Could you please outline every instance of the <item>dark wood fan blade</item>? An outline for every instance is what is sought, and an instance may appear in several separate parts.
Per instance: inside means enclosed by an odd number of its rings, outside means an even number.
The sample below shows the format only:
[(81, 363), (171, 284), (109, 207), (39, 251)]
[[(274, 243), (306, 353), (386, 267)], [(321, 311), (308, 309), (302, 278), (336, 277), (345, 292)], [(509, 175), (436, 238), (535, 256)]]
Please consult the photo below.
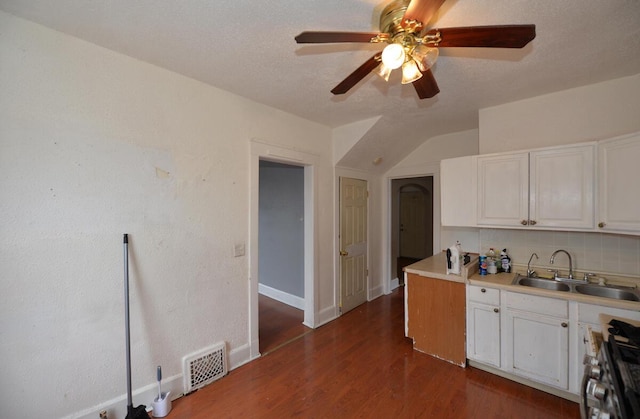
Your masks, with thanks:
[(368, 43), (380, 33), (373, 32), (341, 32), (305, 31), (296, 36), (295, 39), (297, 43), (336, 43), (355, 42)]
[(478, 47), (501, 48), (522, 48), (535, 38), (535, 25), (530, 24), (526, 25), (509, 25), (445, 28), (437, 30), (430, 30), (428, 34), (435, 34), (438, 30), (442, 39), (438, 45), (440, 47)]
[(423, 76), (419, 79), (413, 82), (414, 87), (420, 99), (431, 98), (438, 94), (440, 90), (432, 73), (430, 69), (429, 69), (424, 72), (422, 72)]
[(443, 4), (445, 0), (412, 0), (409, 5), (404, 15), (402, 26), (408, 20), (414, 20), (420, 22), (425, 26), (426, 26), (433, 16)]
[(378, 66), (381, 61), (381, 53), (377, 53), (358, 68), (340, 83), (330, 91), (336, 95), (344, 94), (354, 86), (367, 75)]

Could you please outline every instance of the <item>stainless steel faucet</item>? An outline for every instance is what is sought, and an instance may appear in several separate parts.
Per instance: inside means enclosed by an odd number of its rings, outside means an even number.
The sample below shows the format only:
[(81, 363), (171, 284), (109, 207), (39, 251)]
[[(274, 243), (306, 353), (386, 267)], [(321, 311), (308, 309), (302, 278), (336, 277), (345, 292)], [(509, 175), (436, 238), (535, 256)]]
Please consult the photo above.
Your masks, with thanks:
[(528, 262), (527, 269), (527, 277), (534, 277), (536, 274), (535, 270), (533, 270), (530, 268), (531, 262), (534, 256), (536, 257), (536, 261), (538, 259), (538, 255), (534, 252), (531, 256)]
[(554, 260), (556, 255), (561, 252), (565, 253), (567, 256), (569, 260), (569, 272), (568, 279), (573, 279), (573, 273), (572, 260), (571, 256), (566, 250), (560, 249), (555, 251), (552, 255), (550, 259), (550, 263), (554, 265)]

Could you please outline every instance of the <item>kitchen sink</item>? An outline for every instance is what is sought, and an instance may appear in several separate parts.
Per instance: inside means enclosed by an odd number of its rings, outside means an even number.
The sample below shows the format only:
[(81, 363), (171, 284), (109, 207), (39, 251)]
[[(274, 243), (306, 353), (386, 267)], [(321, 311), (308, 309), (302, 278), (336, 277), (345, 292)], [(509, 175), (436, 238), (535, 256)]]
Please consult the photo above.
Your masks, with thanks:
[(636, 301), (640, 302), (640, 290), (634, 288), (620, 287), (604, 285), (599, 285), (582, 283), (557, 281), (557, 280), (528, 277), (518, 274), (517, 273), (511, 285), (517, 285), (548, 290), (574, 293), (612, 299), (630, 301)]
[(640, 294), (637, 290), (625, 289), (607, 286), (588, 285), (576, 285), (575, 290), (577, 293), (621, 300), (634, 301), (640, 301)]
[(551, 280), (536, 278), (524, 277), (520, 275), (517, 275), (514, 281), (514, 284), (525, 286), (550, 290), (561, 291), (567, 292), (571, 291), (571, 287), (567, 284)]

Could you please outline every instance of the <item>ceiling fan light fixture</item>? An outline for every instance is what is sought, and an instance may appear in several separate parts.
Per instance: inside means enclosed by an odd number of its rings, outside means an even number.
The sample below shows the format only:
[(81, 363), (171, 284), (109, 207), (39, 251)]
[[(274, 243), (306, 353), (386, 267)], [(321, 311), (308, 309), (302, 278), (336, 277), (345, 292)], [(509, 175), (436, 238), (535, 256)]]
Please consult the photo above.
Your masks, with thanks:
[(402, 84), (409, 84), (414, 82), (422, 77), (422, 74), (415, 60), (411, 59), (403, 63), (402, 70)]
[(403, 46), (399, 44), (393, 43), (386, 46), (383, 51), (381, 56), (382, 62), (386, 67), (392, 70), (401, 67), (405, 61), (406, 54)]
[(438, 58), (439, 54), (438, 48), (427, 47), (427, 46), (421, 44), (416, 46), (412, 54), (413, 57), (419, 66), (421, 71), (426, 71), (432, 67), (436, 62)]
[(392, 70), (383, 63), (381, 63), (376, 71), (377, 76), (378, 75), (386, 81), (388, 82)]

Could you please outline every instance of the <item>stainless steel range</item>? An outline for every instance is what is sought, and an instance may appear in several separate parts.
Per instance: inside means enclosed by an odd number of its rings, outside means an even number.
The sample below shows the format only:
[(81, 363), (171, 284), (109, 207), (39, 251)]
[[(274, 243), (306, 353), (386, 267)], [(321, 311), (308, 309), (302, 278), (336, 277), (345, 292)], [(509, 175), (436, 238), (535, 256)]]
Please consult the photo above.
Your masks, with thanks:
[[(628, 323), (621, 319), (612, 319), (602, 326), (605, 340), (601, 342), (597, 355), (589, 354), (584, 357), (585, 369), (582, 381), (581, 408), (581, 415), (583, 419), (640, 419), (640, 328)], [(592, 333), (590, 341), (595, 342), (598, 338)]]

